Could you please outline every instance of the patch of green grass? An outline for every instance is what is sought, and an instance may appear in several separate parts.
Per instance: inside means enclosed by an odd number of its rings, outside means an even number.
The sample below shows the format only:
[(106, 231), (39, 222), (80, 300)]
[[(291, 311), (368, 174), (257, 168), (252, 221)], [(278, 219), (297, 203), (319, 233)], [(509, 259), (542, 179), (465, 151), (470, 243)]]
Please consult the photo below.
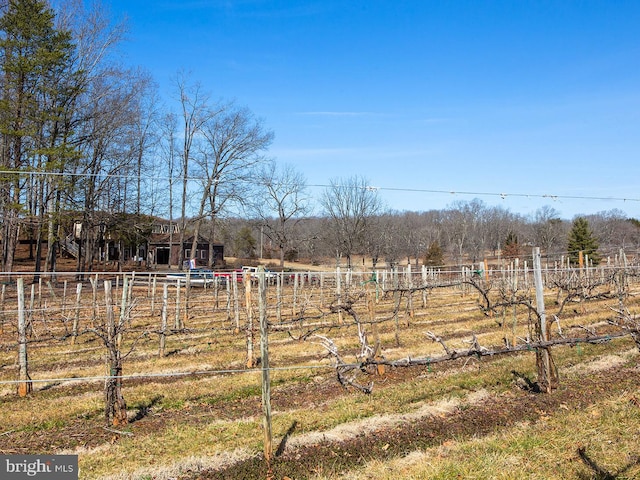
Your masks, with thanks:
[(52, 430), (61, 428), (66, 425), (65, 420), (60, 418), (54, 418), (35, 424), (26, 425), (20, 430), (25, 432), (32, 433), (43, 431)]

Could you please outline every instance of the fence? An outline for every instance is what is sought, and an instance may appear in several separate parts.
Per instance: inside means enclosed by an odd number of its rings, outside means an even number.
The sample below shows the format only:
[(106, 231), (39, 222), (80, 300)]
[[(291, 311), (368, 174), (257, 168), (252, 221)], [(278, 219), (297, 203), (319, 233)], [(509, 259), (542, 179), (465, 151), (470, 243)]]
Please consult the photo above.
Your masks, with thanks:
[[(552, 346), (605, 342), (620, 336), (638, 337), (638, 324), (630, 310), (635, 304), (639, 268), (621, 256), (598, 267), (570, 268), (562, 262), (544, 267), (517, 261), (503, 268), (488, 268), (483, 264), (450, 271), (409, 266), (393, 270), (278, 273), (271, 277), (232, 276), (199, 286), (169, 280), (160, 273), (91, 274), (87, 282), (77, 282), (59, 272), (55, 283), (42, 275), (29, 285), (24, 285), (34, 274), (13, 274), (16, 283), (3, 283), (0, 298), (0, 348), (3, 366), (18, 361), (18, 375), (3, 368), (0, 381), (5, 394), (14, 387), (20, 395), (34, 395), (33, 384), (47, 387), (67, 381), (128, 379), (125, 357), (135, 351), (142, 357), (168, 358), (172, 351), (197, 352), (212, 341), (225, 342), (230, 355), (224, 355), (224, 362), (208, 370), (160, 372), (147, 365), (149, 371), (135, 374), (137, 379), (154, 378), (159, 375), (212, 374), (261, 370), (265, 423), (270, 415), (268, 371), (279, 368), (333, 368), (342, 384), (370, 392), (365, 376), (381, 372), (380, 368), (428, 365), (464, 358), (493, 356), (505, 353), (535, 351), (540, 357), (539, 383), (547, 390), (554, 384), (553, 360), (549, 352)], [(311, 363), (287, 356), (287, 345), (315, 338), (332, 359), (330, 364), (317, 353)], [(65, 344), (67, 358), (83, 359), (82, 368), (77, 369), (59, 353), (50, 353)], [(417, 331), (425, 330), (432, 342), (419, 345), (411, 342)], [(458, 321), (467, 327), (461, 335), (448, 329)], [(66, 367), (52, 377), (51, 359)], [(380, 354), (383, 349), (407, 354), (393, 358)], [(125, 363), (107, 362), (114, 353)], [(585, 321), (588, 306), (593, 320)], [(269, 355), (275, 355), (275, 364), (269, 363)], [(412, 352), (401, 349), (410, 344)], [(270, 446), (264, 452), (269, 459)]]

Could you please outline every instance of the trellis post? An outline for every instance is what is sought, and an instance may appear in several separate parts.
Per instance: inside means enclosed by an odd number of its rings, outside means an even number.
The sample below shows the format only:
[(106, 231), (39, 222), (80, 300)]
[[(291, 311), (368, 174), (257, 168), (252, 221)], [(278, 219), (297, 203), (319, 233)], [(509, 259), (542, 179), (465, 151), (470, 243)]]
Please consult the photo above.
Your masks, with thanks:
[(18, 276), (17, 281), (18, 311), (18, 333), (19, 343), (18, 347), (19, 373), (19, 381), (17, 389), (19, 397), (24, 397), (32, 391), (32, 383), (28, 371), (27, 338), (27, 329), (25, 312), (24, 289), (24, 279)]
[[(533, 261), (534, 279), (536, 294), (536, 307), (538, 314), (538, 324), (539, 342), (549, 341), (549, 337), (546, 322), (546, 317), (544, 299), (544, 288), (542, 280), (540, 247), (534, 247), (533, 254)], [(541, 347), (536, 350), (536, 356), (538, 371), (538, 384), (541, 390), (550, 394), (557, 381), (557, 376), (554, 371), (552, 358), (549, 347)]]
[(264, 267), (260, 266), (258, 270), (259, 308), (261, 361), (262, 367), (262, 396), (264, 436), (264, 454), (268, 467), (271, 463), (273, 449), (272, 446), (272, 434), (271, 411), (269, 358), (268, 339), (268, 327), (266, 285), (266, 279)]

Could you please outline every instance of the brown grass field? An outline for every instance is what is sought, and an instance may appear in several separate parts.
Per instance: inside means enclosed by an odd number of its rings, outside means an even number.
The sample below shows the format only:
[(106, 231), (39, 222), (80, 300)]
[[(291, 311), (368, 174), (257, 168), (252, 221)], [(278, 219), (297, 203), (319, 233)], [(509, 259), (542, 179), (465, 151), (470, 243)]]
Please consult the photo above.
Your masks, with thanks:
[[(77, 454), (83, 479), (378, 479), (527, 478), (624, 479), (639, 478), (640, 393), (637, 345), (630, 336), (614, 338), (621, 328), (613, 324), (620, 303), (605, 285), (597, 298), (569, 304), (550, 326), (552, 338), (611, 334), (611, 341), (551, 348), (560, 383), (551, 394), (536, 392), (536, 352), (475, 357), (418, 366), (358, 370), (357, 383), (374, 385), (370, 395), (338, 382), (333, 358), (323, 346), (323, 338), (333, 341), (344, 362), (355, 362), (361, 349), (355, 317), (335, 311), (336, 289), (334, 273), (327, 273), (322, 283), (283, 286), (279, 298), (273, 285), (267, 292), (274, 445), (274, 458), (269, 469), (264, 459), (260, 367), (247, 369), (245, 286), (239, 285), (239, 319), (235, 318), (226, 290), (192, 288), (188, 311), (179, 310), (185, 328), (167, 337), (165, 356), (158, 356), (162, 290), (160, 278), (155, 286), (142, 275), (136, 276), (129, 329), (124, 333), (124, 394), (128, 409), (128, 425), (116, 427), (104, 425), (105, 348), (90, 327), (103, 321), (105, 306), (101, 287), (94, 307), (90, 283), (84, 283), (80, 308), (75, 305), (75, 279), (60, 274), (55, 284), (27, 284), (25, 295), (31, 326), (28, 364), (34, 390), (23, 399), (16, 394), (17, 348), (15, 284), (7, 284), (0, 318), (0, 454)], [(507, 341), (522, 344), (532, 333), (529, 313), (522, 307), (508, 306), (488, 316), (479, 306), (483, 300), (475, 289), (460, 285), (428, 289), (425, 304), (420, 290), (399, 300), (365, 275), (355, 275), (349, 287), (344, 285), (341, 300), (349, 299), (370, 345), (380, 344), (379, 354), (386, 360), (436, 358), (445, 354), (443, 345), (430, 339), (426, 332), (434, 332), (450, 350), (468, 350), (473, 339), (488, 350), (501, 350)], [(638, 309), (638, 285), (632, 282), (624, 304), (632, 316)], [(549, 318), (558, 311), (557, 290), (544, 292)], [(167, 313), (171, 327), (176, 316), (176, 288), (171, 286)], [(68, 333), (75, 314), (80, 318), (80, 333), (74, 344)], [(257, 316), (257, 291), (253, 286), (251, 314)], [(533, 296), (533, 286), (521, 284), (518, 293)], [(255, 350), (259, 353), (259, 335), (255, 327)]]

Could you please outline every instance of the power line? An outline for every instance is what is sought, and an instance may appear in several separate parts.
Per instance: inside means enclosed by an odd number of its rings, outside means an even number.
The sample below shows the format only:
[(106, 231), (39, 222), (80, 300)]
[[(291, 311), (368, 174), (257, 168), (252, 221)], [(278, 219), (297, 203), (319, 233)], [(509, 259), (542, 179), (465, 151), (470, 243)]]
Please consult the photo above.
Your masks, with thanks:
[[(352, 188), (365, 189), (369, 191), (381, 191), (446, 195), (457, 195), (487, 197), (498, 197), (504, 200), (510, 197), (521, 198), (534, 198), (555, 200), (579, 200), (633, 202), (640, 202), (640, 198), (609, 196), (608, 197), (584, 195), (538, 194), (518, 192), (497, 192), (454, 190), (424, 189), (397, 187), (375, 186), (352, 186), (344, 185), (343, 188)], [(184, 180), (184, 177), (171, 177), (148, 175), (138, 175), (103, 173), (57, 172), (0, 170), (0, 175), (40, 176), (69, 177), (102, 178), (127, 179), (134, 180), (138, 179), (159, 181)], [(318, 188), (329, 188), (337, 185), (318, 183), (320, 184), (307, 184), (307, 187)], [(187, 177), (186, 181), (201, 181), (202, 177)], [(254, 183), (251, 179), (233, 179), (237, 182)], [(289, 184), (282, 183), (278, 185), (285, 187)]]
[[(568, 199), (575, 200), (621, 201), (626, 202), (640, 202), (640, 198), (614, 197), (583, 196), (571, 195), (542, 194), (495, 192), (481, 192), (467, 191), (445, 190), (387, 187), (366, 186), (362, 188), (373, 191), (390, 191), (410, 193), (445, 194), (456, 195), (481, 196), (488, 196), (499, 197), (506, 200), (508, 197), (531, 198), (538, 198), (554, 200)], [(330, 185), (316, 184), (308, 186), (326, 188)]]

